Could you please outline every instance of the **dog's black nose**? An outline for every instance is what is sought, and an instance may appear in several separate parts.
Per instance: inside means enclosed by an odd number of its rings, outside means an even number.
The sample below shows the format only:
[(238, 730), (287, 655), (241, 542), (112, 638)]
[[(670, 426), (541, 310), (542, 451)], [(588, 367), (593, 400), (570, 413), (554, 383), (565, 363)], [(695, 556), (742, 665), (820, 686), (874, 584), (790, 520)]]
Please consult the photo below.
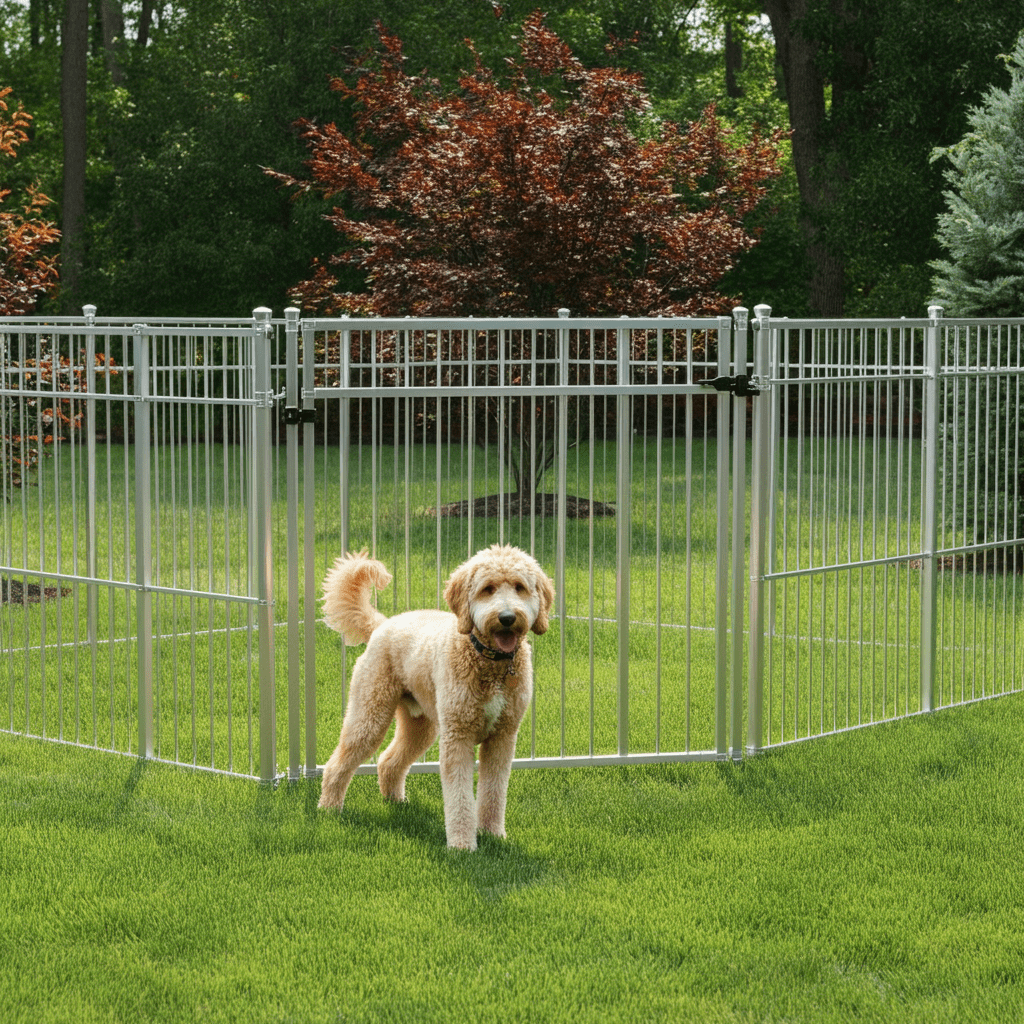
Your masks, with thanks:
[(515, 623), (515, 614), (511, 612), (501, 612), (498, 617), (500, 624), (507, 629), (512, 627)]

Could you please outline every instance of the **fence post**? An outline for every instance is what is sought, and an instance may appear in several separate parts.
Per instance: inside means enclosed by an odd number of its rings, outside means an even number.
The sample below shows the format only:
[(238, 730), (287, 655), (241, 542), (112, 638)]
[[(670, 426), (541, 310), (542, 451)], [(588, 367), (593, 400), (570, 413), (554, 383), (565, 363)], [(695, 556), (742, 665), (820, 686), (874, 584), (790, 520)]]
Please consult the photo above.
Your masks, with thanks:
[[(728, 649), (729, 601), (729, 527), (726, 513), (730, 483), (730, 459), (729, 447), (731, 403), (723, 393), (716, 396), (716, 502), (717, 514), (716, 547), (716, 638), (716, 726), (716, 749), (719, 759), (728, 757), (728, 686), (729, 672)], [(732, 318), (723, 316), (719, 318), (717, 353), (718, 357), (717, 372), (719, 376), (728, 375), (732, 360)]]
[[(617, 553), (616, 598), (618, 662), (617, 675), (618, 683), (617, 720), (619, 756), (626, 756), (629, 751), (629, 656), (630, 622), (631, 486), (632, 423), (630, 397), (622, 392), (616, 399), (617, 438), (616, 549)], [(617, 383), (622, 385), (630, 382), (630, 335), (628, 329), (618, 329), (617, 334)]]
[[(766, 390), (754, 400), (752, 432), (751, 503), (750, 521), (749, 604), (747, 726), (747, 754), (757, 753), (762, 747), (764, 672), (764, 581), (765, 537), (768, 525), (770, 498), (769, 490), (771, 457), (772, 394)], [(765, 388), (769, 376), (771, 344), (770, 317), (772, 307), (762, 304), (754, 307), (755, 320), (753, 376), (757, 384)]]
[[(733, 450), (732, 487), (732, 650), (729, 748), (733, 759), (739, 759), (742, 750), (743, 716), (744, 605), (745, 601), (744, 572), (746, 568), (746, 496), (747, 492), (746, 455), (747, 396), (735, 395), (733, 402), (732, 446)], [(733, 309), (733, 362), (735, 375), (746, 373), (749, 332), (749, 310), (741, 306)]]
[(135, 531), (137, 676), (138, 710), (138, 755), (150, 759), (154, 754), (153, 647), (152, 624), (152, 556), (151, 483), (151, 423), (149, 337), (143, 324), (133, 326), (133, 353), (135, 396), (134, 439), (135, 482), (134, 497)]
[(920, 701), (921, 711), (931, 711), (934, 707), (937, 643), (937, 579), (938, 465), (941, 448), (939, 440), (939, 392), (941, 319), (943, 311), (941, 306), (933, 305), (928, 308), (928, 324), (925, 331), (925, 356), (923, 444), (925, 462), (922, 519), (922, 552)]
[[(304, 536), (307, 540), (302, 546), (304, 558), (304, 625), (305, 743), (305, 772), (307, 777), (317, 774), (315, 658), (316, 602), (315, 556), (314, 545), (307, 539), (315, 537), (315, 414), (314, 397), (315, 375), (315, 329), (303, 321), (302, 328), (303, 362), (302, 377)], [(341, 381), (344, 386), (348, 385), (348, 376), (342, 376)]]
[(270, 357), (271, 309), (260, 307), (253, 311), (253, 424), (254, 470), (253, 504), (249, 514), (254, 518), (255, 551), (250, 554), (255, 572), (259, 658), (259, 769), (261, 782), (270, 783), (276, 778), (276, 720), (272, 558), (272, 479), (271, 422), (273, 411), (273, 400), (270, 376)]
[[(85, 337), (86, 411), (86, 573), (90, 580), (95, 580), (97, 575), (96, 514), (96, 412), (96, 375), (95, 354), (96, 340), (94, 331), (96, 306), (90, 304), (82, 306), (86, 330)], [(86, 586), (87, 604), (87, 625), (88, 641), (95, 652), (97, 641), (98, 586), (94, 581)]]
[(288, 693), (289, 781), (298, 778), (301, 741), (300, 732), (300, 642), (298, 616), (298, 508), (299, 502), (298, 483), (298, 434), (301, 417), (299, 406), (298, 371), (298, 308), (290, 307), (285, 310), (285, 403), (287, 520), (287, 555)]

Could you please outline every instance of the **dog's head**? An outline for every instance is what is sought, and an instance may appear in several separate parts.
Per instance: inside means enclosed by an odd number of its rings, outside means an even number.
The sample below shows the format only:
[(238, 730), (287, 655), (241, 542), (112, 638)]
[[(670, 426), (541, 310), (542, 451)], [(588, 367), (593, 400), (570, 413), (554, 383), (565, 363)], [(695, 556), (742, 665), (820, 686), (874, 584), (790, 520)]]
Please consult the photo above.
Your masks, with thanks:
[(458, 621), (459, 632), (469, 634), (474, 628), (500, 650), (510, 654), (529, 630), (542, 635), (548, 628), (550, 611), (554, 600), (553, 584), (535, 560), (519, 548), (495, 545), (478, 553), (453, 572), (445, 588), (444, 597)]

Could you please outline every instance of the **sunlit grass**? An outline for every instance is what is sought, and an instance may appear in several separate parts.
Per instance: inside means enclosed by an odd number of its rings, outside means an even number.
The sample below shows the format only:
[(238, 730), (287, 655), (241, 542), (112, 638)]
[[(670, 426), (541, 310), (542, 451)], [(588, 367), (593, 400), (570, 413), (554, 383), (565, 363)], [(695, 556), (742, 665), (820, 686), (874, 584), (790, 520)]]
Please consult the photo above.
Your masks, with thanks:
[(900, 1024), (1017, 1019), (1024, 957), (1018, 929), (1024, 905), (1018, 850), (1024, 774), (1024, 705), (1018, 695), (733, 762), (515, 772), (510, 786), (507, 842), (485, 838), (474, 855), (446, 851), (439, 778), (411, 778), (407, 805), (385, 805), (372, 777), (355, 778), (341, 816), (317, 812), (318, 779), (267, 789), (244, 781), (25, 739), (0, 736), (0, 884), (6, 942), (0, 989), (5, 1021), (22, 1022), (344, 1021), (597, 1022), (744, 1020), (864, 1020)]

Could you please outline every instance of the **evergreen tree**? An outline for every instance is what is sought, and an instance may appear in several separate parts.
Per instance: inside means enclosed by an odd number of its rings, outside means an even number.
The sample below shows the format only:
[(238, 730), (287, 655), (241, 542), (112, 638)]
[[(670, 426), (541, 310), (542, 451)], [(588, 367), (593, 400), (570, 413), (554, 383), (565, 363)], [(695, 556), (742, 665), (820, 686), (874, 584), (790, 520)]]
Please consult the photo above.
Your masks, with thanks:
[[(1024, 34), (1006, 60), (1012, 78), (1007, 89), (991, 88), (983, 103), (969, 113), (970, 130), (958, 144), (935, 154), (948, 157), (946, 210), (938, 219), (938, 237), (950, 259), (933, 262), (935, 302), (943, 306), (945, 316), (979, 318), (1024, 317)], [(1019, 542), (1024, 536), (1024, 450), (1021, 445), (1021, 410), (1024, 403), (1024, 380), (1012, 369), (1022, 364), (1020, 333), (974, 329), (953, 335), (957, 351), (947, 350), (946, 359), (955, 359), (963, 367), (984, 369), (986, 373), (951, 379), (946, 384), (946, 476), (952, 523), (962, 519), (964, 540), (967, 544), (1008, 544), (992, 553), (997, 564), (1017, 565), (1024, 550)], [(987, 564), (988, 553), (974, 556)]]
[(991, 89), (984, 102), (969, 114), (970, 130), (958, 144), (935, 152), (952, 162), (944, 175), (951, 188), (945, 192), (947, 210), (939, 216), (938, 238), (951, 258), (933, 262), (935, 301), (943, 306), (947, 317), (1024, 316), (1024, 34), (1007, 60), (1012, 76), (1008, 89)]

